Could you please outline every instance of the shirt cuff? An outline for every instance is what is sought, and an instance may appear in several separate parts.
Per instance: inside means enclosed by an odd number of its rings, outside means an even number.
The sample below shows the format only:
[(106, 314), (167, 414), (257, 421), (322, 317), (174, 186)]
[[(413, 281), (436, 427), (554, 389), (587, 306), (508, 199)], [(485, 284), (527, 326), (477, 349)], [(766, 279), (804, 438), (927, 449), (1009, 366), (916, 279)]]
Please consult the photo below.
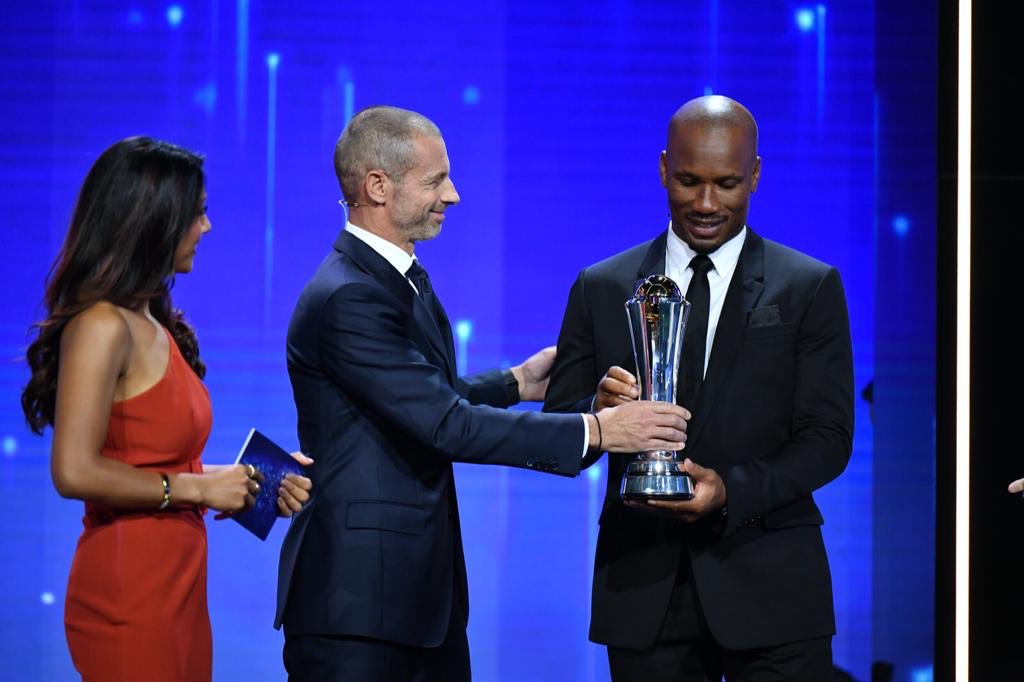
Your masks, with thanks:
[(584, 433), (583, 450), (581, 454), (581, 461), (585, 460), (590, 444), (590, 435), (588, 422), (586, 418), (587, 414), (580, 414), (583, 421), (584, 429)]

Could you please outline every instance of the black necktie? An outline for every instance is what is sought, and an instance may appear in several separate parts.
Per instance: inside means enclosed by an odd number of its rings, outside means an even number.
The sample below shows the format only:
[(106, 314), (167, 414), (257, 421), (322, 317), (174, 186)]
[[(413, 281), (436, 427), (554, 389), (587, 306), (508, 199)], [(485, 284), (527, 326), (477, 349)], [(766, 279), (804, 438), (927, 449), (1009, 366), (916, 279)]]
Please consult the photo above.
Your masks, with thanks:
[(710, 291), (707, 274), (714, 266), (708, 255), (700, 254), (692, 259), (689, 265), (693, 273), (685, 298), (690, 302), (691, 306), (684, 335), (683, 358), (683, 390), (679, 402), (689, 410), (694, 411), (698, 400), (704, 376), (707, 332), (708, 328), (710, 301)]
[(414, 260), (406, 274), (409, 280), (415, 285), (420, 297), (426, 306), (444, 342), (450, 362), (454, 364), (455, 358), (454, 344), (452, 336), (450, 323), (444, 310), (433, 291), (427, 271), (421, 266), (418, 260)]
[(428, 310), (435, 314), (435, 299), (428, 275), (426, 271), (420, 264), (418, 260), (414, 260), (412, 264), (405, 274), (416, 288), (420, 297), (427, 305)]

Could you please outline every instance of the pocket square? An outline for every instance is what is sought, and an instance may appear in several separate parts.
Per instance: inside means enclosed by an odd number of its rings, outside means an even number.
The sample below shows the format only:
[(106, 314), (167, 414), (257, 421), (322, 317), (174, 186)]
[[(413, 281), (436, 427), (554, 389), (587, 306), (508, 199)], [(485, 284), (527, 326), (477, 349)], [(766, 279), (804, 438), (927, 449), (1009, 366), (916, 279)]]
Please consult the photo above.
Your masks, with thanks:
[(775, 326), (780, 325), (783, 323), (777, 304), (753, 309), (748, 313), (747, 324), (747, 328), (753, 328)]

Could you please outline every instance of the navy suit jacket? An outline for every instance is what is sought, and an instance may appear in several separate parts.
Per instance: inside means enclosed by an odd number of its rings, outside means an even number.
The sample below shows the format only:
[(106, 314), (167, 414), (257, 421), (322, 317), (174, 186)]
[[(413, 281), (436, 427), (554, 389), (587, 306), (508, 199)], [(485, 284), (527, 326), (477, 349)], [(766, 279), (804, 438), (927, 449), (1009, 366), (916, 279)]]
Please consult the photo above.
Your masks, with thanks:
[(468, 619), (468, 594), (452, 468), (452, 461), (510, 465), (572, 476), (578, 474), (585, 429), (580, 416), (506, 410), (508, 399), (501, 372), (493, 372), (464, 382), (457, 378), (451, 332), (446, 318), (438, 323), (403, 275), (364, 242), (344, 231), (300, 296), (287, 332), (287, 364), (297, 410), (300, 447), (314, 459), (310, 473), (313, 484), (311, 500), (293, 519), (281, 548), (276, 627), (284, 623), (286, 634), (352, 635), (423, 647), (442, 643), (451, 618)]
[[(726, 483), (728, 516), (712, 515), (690, 525), (622, 505), (618, 490), (629, 456), (610, 454), (606, 496), (600, 520), (592, 600), (591, 640), (622, 648), (643, 649), (655, 642), (667, 609), (683, 551), (687, 551), (699, 602), (715, 641), (730, 649), (752, 649), (833, 634), (835, 628), (829, 568), (819, 528), (823, 521), (811, 493), (843, 472), (851, 453), (853, 422), (853, 373), (848, 314), (840, 277), (834, 268), (748, 231), (737, 267), (727, 291), (698, 404), (693, 406), (684, 455), (716, 471)], [(613, 364), (636, 372), (624, 306), (639, 278), (664, 273), (667, 232), (658, 237), (583, 270), (571, 289), (544, 409), (561, 412), (589, 405), (600, 379)]]

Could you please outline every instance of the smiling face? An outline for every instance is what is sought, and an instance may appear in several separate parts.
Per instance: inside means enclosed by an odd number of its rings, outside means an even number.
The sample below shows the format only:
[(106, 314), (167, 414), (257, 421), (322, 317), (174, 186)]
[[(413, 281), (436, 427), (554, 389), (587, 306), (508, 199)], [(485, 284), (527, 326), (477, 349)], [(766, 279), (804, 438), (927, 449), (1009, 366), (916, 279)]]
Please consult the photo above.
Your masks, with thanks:
[(207, 197), (204, 189), (196, 218), (180, 240), (175, 251), (174, 268), (175, 273), (188, 273), (192, 271), (196, 248), (202, 236), (210, 230), (212, 226), (207, 215), (206, 203)]
[(449, 163), (443, 138), (419, 134), (414, 134), (413, 139), (414, 150), (412, 167), (404, 174), (401, 182), (395, 183), (391, 203), (391, 220), (402, 236), (410, 242), (424, 241), (435, 238), (440, 232), (446, 209), (460, 200), (449, 174)]
[(760, 159), (756, 153), (756, 129), (751, 118), (749, 124), (734, 117), (687, 117), (685, 106), (670, 124), (668, 147), (661, 155), (660, 164), (661, 182), (666, 189), (673, 231), (698, 253), (709, 254), (740, 232), (746, 221), (751, 193), (757, 189), (760, 171)]

